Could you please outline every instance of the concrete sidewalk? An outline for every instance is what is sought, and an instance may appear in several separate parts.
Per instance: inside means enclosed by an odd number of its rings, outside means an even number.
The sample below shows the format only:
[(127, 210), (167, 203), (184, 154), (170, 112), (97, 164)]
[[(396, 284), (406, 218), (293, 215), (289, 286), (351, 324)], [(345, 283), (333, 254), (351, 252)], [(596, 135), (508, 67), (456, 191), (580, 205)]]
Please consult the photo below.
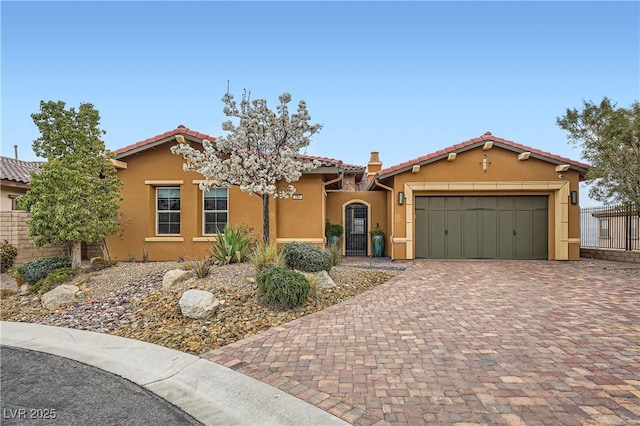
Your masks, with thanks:
[[(18, 353), (15, 347), (59, 356), (98, 368), (115, 375), (102, 374), (94, 386), (87, 386), (80, 394), (90, 405), (77, 401), (76, 407), (81, 410), (88, 405), (98, 410), (91, 416), (92, 424), (122, 424), (114, 421), (113, 413), (120, 409), (121, 413), (132, 412), (132, 406), (109, 397), (107, 387), (124, 396), (120, 401), (135, 397), (143, 388), (162, 398), (155, 402), (165, 413), (155, 412), (156, 417), (143, 424), (197, 424), (193, 419), (208, 425), (220, 424), (229, 425), (298, 425), (302, 423), (312, 425), (343, 425), (347, 423), (320, 409), (273, 387), (215, 363), (181, 352), (151, 344), (109, 335), (79, 330), (25, 323), (0, 322), (0, 343), (4, 362), (5, 353), (14, 358), (22, 355), (25, 359), (21, 373), (19, 362), (12, 362), (11, 367), (2, 373), (2, 413), (9, 417), (19, 408), (27, 408), (26, 415), (31, 415), (30, 408), (37, 410), (57, 409), (57, 418), (61, 415), (60, 407), (41, 405), (42, 401), (32, 401), (19, 407), (15, 401), (7, 401), (9, 388), (5, 387), (20, 374), (29, 374), (29, 357), (51, 363), (50, 368), (43, 367), (40, 371), (47, 371), (51, 375), (67, 375), (72, 373), (58, 367), (62, 365), (73, 370), (73, 365), (65, 364), (55, 357), (24, 352)], [(42, 380), (42, 374), (36, 374), (28, 385), (34, 388), (33, 395), (37, 395), (36, 389), (49, 387), (55, 384), (53, 379)], [(57, 386), (50, 391), (57, 401), (64, 400), (66, 391), (74, 398), (74, 386)], [(100, 406), (96, 401), (101, 401), (104, 409), (112, 413), (105, 423), (100, 423)], [(152, 409), (143, 416), (155, 415)], [(119, 408), (113, 404), (124, 404)]]

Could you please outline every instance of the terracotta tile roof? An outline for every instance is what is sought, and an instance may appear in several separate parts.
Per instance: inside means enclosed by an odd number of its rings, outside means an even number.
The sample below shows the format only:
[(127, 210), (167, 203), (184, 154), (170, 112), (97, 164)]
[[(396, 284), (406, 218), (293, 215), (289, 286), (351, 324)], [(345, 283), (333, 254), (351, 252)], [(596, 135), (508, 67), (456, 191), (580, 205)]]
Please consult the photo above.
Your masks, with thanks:
[(215, 137), (189, 129), (182, 125), (180, 125), (174, 129), (133, 144), (126, 146), (115, 151), (117, 159), (119, 159), (155, 146), (158, 144), (169, 140), (176, 135), (184, 135), (193, 137), (201, 140), (206, 139), (210, 141), (215, 141)]
[(300, 158), (304, 161), (311, 161), (316, 160), (320, 162), (321, 166), (328, 167), (342, 167), (343, 165), (342, 161), (336, 159), (325, 157), (314, 156), (306, 155), (301, 155)]
[[(126, 146), (115, 151), (117, 160), (152, 147), (170, 140), (177, 135), (183, 135), (192, 137), (200, 141), (204, 139), (214, 142), (216, 138), (212, 136), (192, 130), (182, 125), (174, 129), (133, 144)], [(320, 161), (321, 165), (325, 167), (343, 167), (342, 161), (336, 159), (325, 157), (305, 155), (299, 157), (309, 161), (316, 160)]]
[(354, 172), (359, 173), (357, 172), (361, 172), (364, 173), (366, 166), (357, 165), (353, 164), (348, 164), (344, 163), (342, 166), (345, 171)]
[(5, 180), (28, 184), (30, 181), (30, 172), (34, 170), (38, 170), (44, 162), (36, 161), (24, 161), (7, 157), (0, 157), (0, 179)]
[(451, 146), (434, 152), (393, 166), (379, 171), (376, 175), (376, 178), (384, 178), (392, 176), (408, 169), (417, 164), (422, 164), (434, 161), (439, 158), (459, 150), (466, 150), (482, 144), (491, 141), (499, 145), (503, 145), (519, 153), (524, 152), (530, 152), (534, 155), (542, 157), (548, 161), (555, 162), (562, 164), (568, 164), (573, 167), (585, 172), (589, 169), (590, 165), (527, 146), (505, 139), (494, 136), (489, 132), (483, 135)]

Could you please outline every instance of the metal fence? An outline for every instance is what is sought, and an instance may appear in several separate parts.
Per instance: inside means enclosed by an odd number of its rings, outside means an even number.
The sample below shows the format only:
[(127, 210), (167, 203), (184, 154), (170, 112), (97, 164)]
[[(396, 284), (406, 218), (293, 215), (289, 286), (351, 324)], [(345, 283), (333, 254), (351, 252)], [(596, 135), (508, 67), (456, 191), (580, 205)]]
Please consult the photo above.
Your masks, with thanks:
[(640, 250), (640, 206), (630, 205), (623, 206), (608, 206), (584, 208), (580, 209), (581, 223), (581, 247), (586, 248), (601, 248), (620, 249), (628, 251), (636, 250)]

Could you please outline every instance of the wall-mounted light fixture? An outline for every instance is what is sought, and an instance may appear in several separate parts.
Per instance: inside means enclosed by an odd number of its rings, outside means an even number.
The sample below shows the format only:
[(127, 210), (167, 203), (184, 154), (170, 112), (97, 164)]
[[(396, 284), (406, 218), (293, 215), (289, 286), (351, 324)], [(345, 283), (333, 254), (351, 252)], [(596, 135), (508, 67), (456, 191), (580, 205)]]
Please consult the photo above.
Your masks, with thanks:
[(405, 196), (404, 192), (398, 192), (398, 203), (399, 205), (403, 205), (404, 204)]
[(578, 203), (578, 192), (576, 191), (571, 191), (570, 194), (570, 201), (572, 205), (574, 205)]

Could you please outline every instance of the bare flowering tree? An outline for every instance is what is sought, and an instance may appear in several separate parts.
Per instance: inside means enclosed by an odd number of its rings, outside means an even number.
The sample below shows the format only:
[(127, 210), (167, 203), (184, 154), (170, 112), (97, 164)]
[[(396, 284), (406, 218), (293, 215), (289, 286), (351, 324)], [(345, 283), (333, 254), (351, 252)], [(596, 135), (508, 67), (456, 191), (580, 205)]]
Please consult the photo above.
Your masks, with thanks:
[(223, 98), (225, 115), (231, 118), (222, 124), (222, 129), (228, 133), (214, 141), (203, 140), (201, 151), (183, 142), (171, 148), (172, 153), (182, 155), (186, 161), (183, 166), (184, 170), (197, 172), (205, 176), (205, 182), (200, 185), (201, 190), (207, 190), (213, 187), (224, 187), (239, 186), (242, 191), (261, 196), (263, 204), (263, 237), (265, 242), (269, 242), (269, 197), (286, 198), (295, 193), (295, 187), (291, 184), (300, 178), (303, 172), (319, 167), (320, 163), (316, 161), (302, 161), (301, 150), (310, 144), (311, 136), (319, 132), (322, 126), (318, 124), (310, 124), (310, 117), (304, 100), (299, 101), (297, 112), (290, 115), (288, 105), (291, 101), (291, 96), (288, 92), (280, 95), (276, 113), (268, 108), (266, 99), (250, 100), (246, 90), (238, 106), (232, 94), (227, 93)]

